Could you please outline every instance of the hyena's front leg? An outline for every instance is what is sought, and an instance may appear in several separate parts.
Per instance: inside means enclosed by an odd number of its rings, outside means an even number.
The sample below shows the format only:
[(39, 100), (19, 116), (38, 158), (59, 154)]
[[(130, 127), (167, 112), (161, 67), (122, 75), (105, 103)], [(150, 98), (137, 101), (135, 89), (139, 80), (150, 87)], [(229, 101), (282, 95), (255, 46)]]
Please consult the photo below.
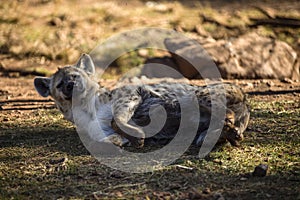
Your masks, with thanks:
[(95, 141), (101, 141), (105, 136), (104, 132), (101, 127), (97, 118), (96, 111), (95, 103), (96, 99), (96, 92), (98, 89), (97, 83), (83, 77), (77, 77), (77, 79), (73, 89), (72, 106), (72, 111), (75, 125), (78, 133), (83, 133), (79, 135), (85, 138), (89, 140), (91, 139)]
[(133, 146), (139, 148), (143, 147), (144, 144), (145, 134), (142, 129), (141, 129), (130, 124), (129, 123), (130, 120), (133, 115), (136, 108), (139, 104), (141, 102), (141, 98), (138, 96), (132, 96), (125, 98), (121, 98), (115, 101), (113, 105), (112, 106), (113, 117), (112, 126), (115, 131), (119, 134), (128, 139)]

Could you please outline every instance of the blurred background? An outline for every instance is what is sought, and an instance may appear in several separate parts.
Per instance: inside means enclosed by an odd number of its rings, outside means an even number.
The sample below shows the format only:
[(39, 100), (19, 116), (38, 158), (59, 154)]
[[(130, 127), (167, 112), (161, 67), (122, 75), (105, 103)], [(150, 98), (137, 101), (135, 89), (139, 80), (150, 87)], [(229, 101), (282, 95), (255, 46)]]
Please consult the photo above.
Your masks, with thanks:
[[(218, 0), (208, 1), (155, 1), (135, 0), (129, 1), (121, 0), (109, 1), (87, 0), (82, 1), (70, 0), (66, 1), (56, 0), (21, 0), (19, 1), (2, 1), (0, 7), (0, 72), (6, 76), (33, 75), (48, 75), (54, 72), (57, 66), (74, 63), (79, 57), (81, 53), (89, 52), (103, 41), (115, 34), (141, 27), (152, 27), (172, 29), (182, 33), (191, 38), (198, 40), (202, 45), (213, 46), (209, 52), (216, 62), (222, 65), (221, 71), (224, 78), (284, 78), (299, 79), (299, 66), (295, 67), (295, 53), (300, 54), (300, 3), (296, 1), (286, 1), (282, 2), (269, 0), (261, 1), (222, 1)], [(242, 35), (253, 33), (258, 35), (243, 38), (234, 45), (239, 46), (243, 43), (248, 43), (242, 48), (232, 48), (245, 52), (249, 48), (248, 55), (242, 55), (240, 60), (245, 60), (245, 57), (254, 56), (249, 60), (257, 60), (257, 54), (263, 55), (267, 51), (273, 51), (273, 57), (282, 57), (286, 70), (279, 67), (270, 66), (275, 74), (262, 74), (256, 71), (249, 76), (248, 72), (257, 70), (266, 60), (255, 63), (258, 67), (251, 67), (244, 72), (236, 71), (239, 66), (233, 66), (228, 57), (223, 56), (231, 50), (221, 48), (228, 46), (228, 42), (238, 40)], [(149, 50), (131, 52), (122, 56), (115, 61), (104, 77), (109, 78), (118, 77), (133, 67), (143, 64), (148, 58), (168, 56), (165, 52)], [(293, 48), (270, 47), (265, 51), (261, 45), (270, 43), (281, 40)], [(271, 61), (271, 65), (282, 65), (281, 61), (267, 58)], [(279, 71), (289, 71), (281, 76), (277, 75)], [(197, 78), (196, 74), (188, 74), (189, 78)], [(253, 45), (262, 50), (258, 52), (254, 50)], [(249, 67), (244, 61), (243, 69)], [(256, 39), (260, 37), (264, 39)]]

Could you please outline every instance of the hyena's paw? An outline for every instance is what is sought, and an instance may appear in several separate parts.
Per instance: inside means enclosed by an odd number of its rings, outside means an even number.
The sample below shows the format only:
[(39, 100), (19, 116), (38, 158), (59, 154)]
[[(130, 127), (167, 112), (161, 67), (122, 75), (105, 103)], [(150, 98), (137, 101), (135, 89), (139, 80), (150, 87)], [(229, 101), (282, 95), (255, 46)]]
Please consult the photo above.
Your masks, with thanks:
[(233, 146), (239, 147), (240, 145), (240, 141), (244, 140), (243, 139), (243, 134), (239, 134), (238, 131), (239, 130), (233, 129), (229, 130), (226, 134), (226, 138), (230, 143)]
[[(136, 137), (129, 134), (128, 134), (120, 128), (119, 127), (114, 119), (111, 123), (111, 125), (114, 131), (119, 134), (126, 138), (130, 142), (133, 147), (138, 148), (142, 148), (144, 145), (144, 136), (143, 138), (144, 134), (142, 133), (137, 133), (134, 135), (140, 136), (142, 137)], [(133, 129), (131, 130), (136, 131), (138, 131), (139, 130)]]
[(144, 138), (139, 138), (131, 136), (128, 135), (127, 138), (130, 142), (133, 147), (138, 148), (142, 148), (144, 145)]
[(122, 146), (123, 144), (123, 140), (121, 136), (117, 134), (114, 134), (110, 135), (104, 138), (104, 140), (103, 138), (101, 142), (105, 142), (110, 143), (110, 142), (115, 145), (118, 146)]
[(232, 146), (236, 146), (236, 147), (240, 146), (240, 141), (244, 140), (243, 139), (243, 134), (241, 133), (240, 132), (238, 128), (231, 124), (229, 125), (225, 124), (222, 132), (222, 136), (225, 140), (229, 141), (229, 142)]
[(232, 146), (240, 146), (240, 141), (243, 140), (243, 135), (244, 134), (240, 133), (239, 129), (235, 124), (235, 115), (233, 111), (229, 110), (227, 110), (224, 126), (223, 130), (223, 134), (224, 138), (225, 138), (229, 141)]

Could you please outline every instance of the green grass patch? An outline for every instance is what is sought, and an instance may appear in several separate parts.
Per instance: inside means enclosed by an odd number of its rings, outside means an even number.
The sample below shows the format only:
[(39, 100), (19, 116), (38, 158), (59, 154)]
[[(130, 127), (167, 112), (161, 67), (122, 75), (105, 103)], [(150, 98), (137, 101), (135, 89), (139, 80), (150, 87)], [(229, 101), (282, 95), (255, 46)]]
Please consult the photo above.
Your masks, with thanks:
[[(197, 192), (208, 198), (212, 197), (216, 193), (220, 193), (227, 198), (256, 199), (272, 197), (276, 199), (285, 198), (292, 199), (297, 197), (299, 193), (296, 182), (299, 182), (300, 171), (299, 118), (300, 110), (296, 101), (281, 101), (267, 102), (250, 100), (252, 111), (251, 122), (245, 134), (245, 140), (240, 148), (235, 148), (228, 145), (213, 151), (204, 159), (198, 159), (197, 150), (186, 153), (170, 166), (160, 168), (152, 173), (138, 174), (130, 174), (112, 169), (100, 163), (88, 153), (82, 144), (73, 126), (62, 119), (61, 113), (54, 109), (30, 111), (30, 117), (25, 118), (26, 112), (21, 112), (14, 118), (1, 124), (0, 175), (0, 195), (5, 198), (41, 198), (45, 197), (54, 198), (92, 198), (96, 197), (101, 199), (138, 197), (143, 198), (156, 198), (160, 195), (166, 198), (184, 198)], [(262, 178), (250, 176), (254, 169), (260, 162), (269, 165), (267, 176)], [(203, 193), (208, 187), (211, 192), (210, 194)], [(178, 165), (188, 167), (188, 169), (177, 167)]]

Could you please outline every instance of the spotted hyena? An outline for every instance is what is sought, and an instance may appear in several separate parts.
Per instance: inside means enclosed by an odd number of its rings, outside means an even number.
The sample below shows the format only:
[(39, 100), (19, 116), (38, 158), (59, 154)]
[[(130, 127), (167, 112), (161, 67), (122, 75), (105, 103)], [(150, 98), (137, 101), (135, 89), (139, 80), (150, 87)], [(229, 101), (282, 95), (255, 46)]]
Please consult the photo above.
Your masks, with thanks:
[[(214, 84), (207, 86), (198, 86), (180, 83), (165, 83), (142, 85), (130, 85), (111, 90), (100, 87), (94, 77), (95, 71), (94, 63), (89, 55), (83, 54), (79, 60), (75, 65), (65, 67), (60, 69), (49, 78), (43, 77), (39, 77), (35, 78), (34, 83), (36, 89), (39, 94), (44, 97), (51, 96), (66, 119), (74, 123), (78, 126), (89, 126), (89, 137), (97, 141), (107, 141), (109, 140), (118, 145), (122, 145), (129, 144), (135, 147), (139, 148), (143, 146), (145, 142), (161, 144), (170, 141), (175, 136), (180, 125), (181, 105), (177, 98), (182, 98), (190, 96), (194, 96), (197, 100), (200, 116), (190, 120), (197, 120), (198, 125), (197, 134), (194, 140), (195, 144), (200, 145), (203, 141), (207, 132), (212, 114), (211, 110), (212, 106), (212, 96), (217, 99), (221, 90), (225, 91), (226, 101), (217, 101), (217, 107), (225, 109), (225, 120), (218, 122), (225, 124), (218, 142), (223, 142), (228, 141), (235, 146), (239, 145), (239, 141), (243, 139), (243, 134), (248, 124), (250, 114), (247, 105), (245, 96), (241, 89), (234, 85), (230, 84)], [(162, 106), (166, 113), (166, 120), (158, 133), (148, 137), (143, 127), (147, 126), (151, 121), (150, 110), (154, 110), (158, 106)], [(79, 114), (73, 115), (74, 109), (79, 111)], [(104, 136), (99, 133), (100, 128)]]

